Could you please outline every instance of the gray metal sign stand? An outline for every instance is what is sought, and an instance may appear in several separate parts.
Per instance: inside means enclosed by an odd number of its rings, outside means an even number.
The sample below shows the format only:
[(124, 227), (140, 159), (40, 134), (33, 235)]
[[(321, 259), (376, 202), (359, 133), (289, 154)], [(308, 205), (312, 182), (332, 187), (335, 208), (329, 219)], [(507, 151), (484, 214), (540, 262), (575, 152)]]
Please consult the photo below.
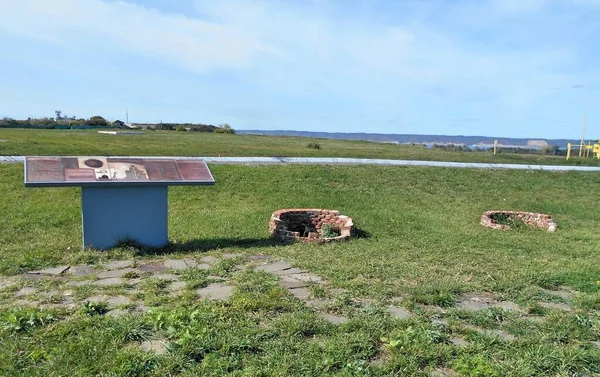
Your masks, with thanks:
[(83, 247), (101, 250), (109, 249), (124, 241), (132, 241), (148, 247), (165, 247), (168, 243), (168, 185), (214, 185), (214, 179), (204, 161), (195, 161), (171, 159), (141, 159), (86, 157), (27, 157), (25, 161), (25, 187), (54, 187), (77, 186), (82, 188), (82, 211)]

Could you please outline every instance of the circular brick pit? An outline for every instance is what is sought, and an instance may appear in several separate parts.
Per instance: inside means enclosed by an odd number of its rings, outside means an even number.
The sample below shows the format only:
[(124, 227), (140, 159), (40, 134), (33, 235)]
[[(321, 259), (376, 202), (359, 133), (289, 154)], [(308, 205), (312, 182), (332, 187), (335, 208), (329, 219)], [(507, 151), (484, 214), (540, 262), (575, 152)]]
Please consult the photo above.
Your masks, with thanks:
[(549, 232), (555, 232), (557, 228), (557, 224), (553, 221), (549, 215), (545, 214), (519, 211), (487, 211), (482, 214), (481, 219), (481, 224), (487, 227), (494, 229), (508, 230), (512, 229), (511, 224), (516, 224), (521, 223), (527, 225), (547, 230)]
[[(283, 242), (291, 242), (296, 240), (303, 242), (328, 242), (348, 239), (351, 235), (353, 230), (353, 223), (352, 218), (340, 214), (339, 211), (322, 209), (281, 209), (273, 213), (270, 220), (270, 233), (277, 239)], [(328, 228), (339, 235), (331, 237), (323, 237), (323, 229)]]

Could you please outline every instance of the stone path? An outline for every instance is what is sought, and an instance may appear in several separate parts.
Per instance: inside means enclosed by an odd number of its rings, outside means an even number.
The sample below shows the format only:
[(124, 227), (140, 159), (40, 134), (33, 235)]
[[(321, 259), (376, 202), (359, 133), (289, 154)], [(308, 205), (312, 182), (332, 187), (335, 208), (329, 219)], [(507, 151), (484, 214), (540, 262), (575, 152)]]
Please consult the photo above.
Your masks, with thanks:
[[(199, 258), (148, 260), (122, 260), (93, 265), (60, 266), (31, 271), (19, 276), (0, 278), (0, 307), (24, 306), (63, 310), (69, 312), (78, 311), (85, 302), (105, 303), (107, 310), (104, 315), (113, 317), (146, 312), (152, 308), (144, 303), (149, 288), (151, 294), (160, 295), (174, 299), (185, 292), (196, 295), (199, 300), (228, 301), (236, 289), (231, 277), (241, 271), (249, 269), (259, 273), (272, 274), (278, 278), (278, 284), (296, 298), (322, 315), (324, 319), (334, 325), (342, 325), (352, 320), (353, 316), (369, 305), (379, 305), (374, 301), (351, 297), (347, 291), (337, 288), (331, 288), (325, 279), (311, 272), (294, 267), (290, 262), (263, 255), (223, 254), (219, 256), (206, 256)], [(496, 299), (491, 293), (479, 293), (461, 295), (452, 310), (431, 306), (421, 306), (422, 310), (434, 326), (443, 328), (449, 335), (449, 343), (457, 347), (464, 347), (470, 344), (463, 336), (471, 332), (512, 342), (516, 337), (500, 329), (486, 329), (466, 324), (450, 326), (446, 318), (455, 310), (470, 312), (493, 309), (515, 313), (519, 318), (536, 322), (544, 321), (544, 317), (527, 314), (525, 310), (515, 303)], [(549, 301), (538, 301), (539, 306), (547, 310), (572, 311), (568, 304), (575, 292), (568, 287), (562, 287), (558, 290), (548, 290), (540, 288), (540, 293), (548, 297)], [(392, 319), (411, 320), (416, 314), (397, 304), (381, 306)], [(184, 276), (194, 270), (199, 271), (209, 284), (191, 290)], [(165, 341), (151, 340), (139, 344), (141, 348), (158, 354), (167, 352), (168, 346)], [(221, 277), (210, 273), (214, 269), (223, 271), (223, 263), (227, 264), (227, 273)], [(341, 297), (351, 300), (353, 305), (340, 304), (335, 301)], [(598, 347), (600, 342), (594, 341), (593, 346)], [(319, 297), (315, 297), (314, 291), (319, 291)], [(437, 370), (442, 374), (449, 371)], [(149, 283), (157, 285), (148, 288)]]

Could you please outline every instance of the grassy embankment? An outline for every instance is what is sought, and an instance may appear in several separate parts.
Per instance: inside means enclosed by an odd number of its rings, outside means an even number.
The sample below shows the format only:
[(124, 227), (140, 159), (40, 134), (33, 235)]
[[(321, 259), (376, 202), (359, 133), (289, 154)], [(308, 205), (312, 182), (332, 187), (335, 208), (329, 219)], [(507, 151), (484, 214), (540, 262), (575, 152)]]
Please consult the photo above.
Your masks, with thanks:
[[(424, 147), (367, 142), (286, 137), (214, 134), (210, 133), (165, 131), (150, 131), (143, 135), (120, 136), (99, 134), (95, 131), (0, 129), (0, 140), (7, 140), (0, 144), (0, 155), (115, 155), (166, 156), (274, 156), (297, 157), (341, 157), (443, 161), (536, 164), (583, 165), (600, 166), (600, 161), (594, 158), (565, 160), (566, 157), (500, 153), (496, 157), (490, 152), (455, 152), (428, 149)], [(312, 142), (318, 143), (322, 149), (311, 149), (306, 146)]]

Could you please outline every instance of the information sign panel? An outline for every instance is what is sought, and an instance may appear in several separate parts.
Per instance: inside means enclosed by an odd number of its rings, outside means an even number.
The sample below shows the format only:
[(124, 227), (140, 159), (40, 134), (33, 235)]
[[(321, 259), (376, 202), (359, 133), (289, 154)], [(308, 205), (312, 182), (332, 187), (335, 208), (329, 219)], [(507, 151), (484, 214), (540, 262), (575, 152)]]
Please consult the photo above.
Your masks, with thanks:
[(27, 157), (25, 161), (25, 185), (29, 187), (74, 186), (90, 187), (95, 186), (150, 186), (173, 185), (214, 185), (214, 179), (205, 162), (201, 160), (169, 159), (157, 159), (106, 157)]

